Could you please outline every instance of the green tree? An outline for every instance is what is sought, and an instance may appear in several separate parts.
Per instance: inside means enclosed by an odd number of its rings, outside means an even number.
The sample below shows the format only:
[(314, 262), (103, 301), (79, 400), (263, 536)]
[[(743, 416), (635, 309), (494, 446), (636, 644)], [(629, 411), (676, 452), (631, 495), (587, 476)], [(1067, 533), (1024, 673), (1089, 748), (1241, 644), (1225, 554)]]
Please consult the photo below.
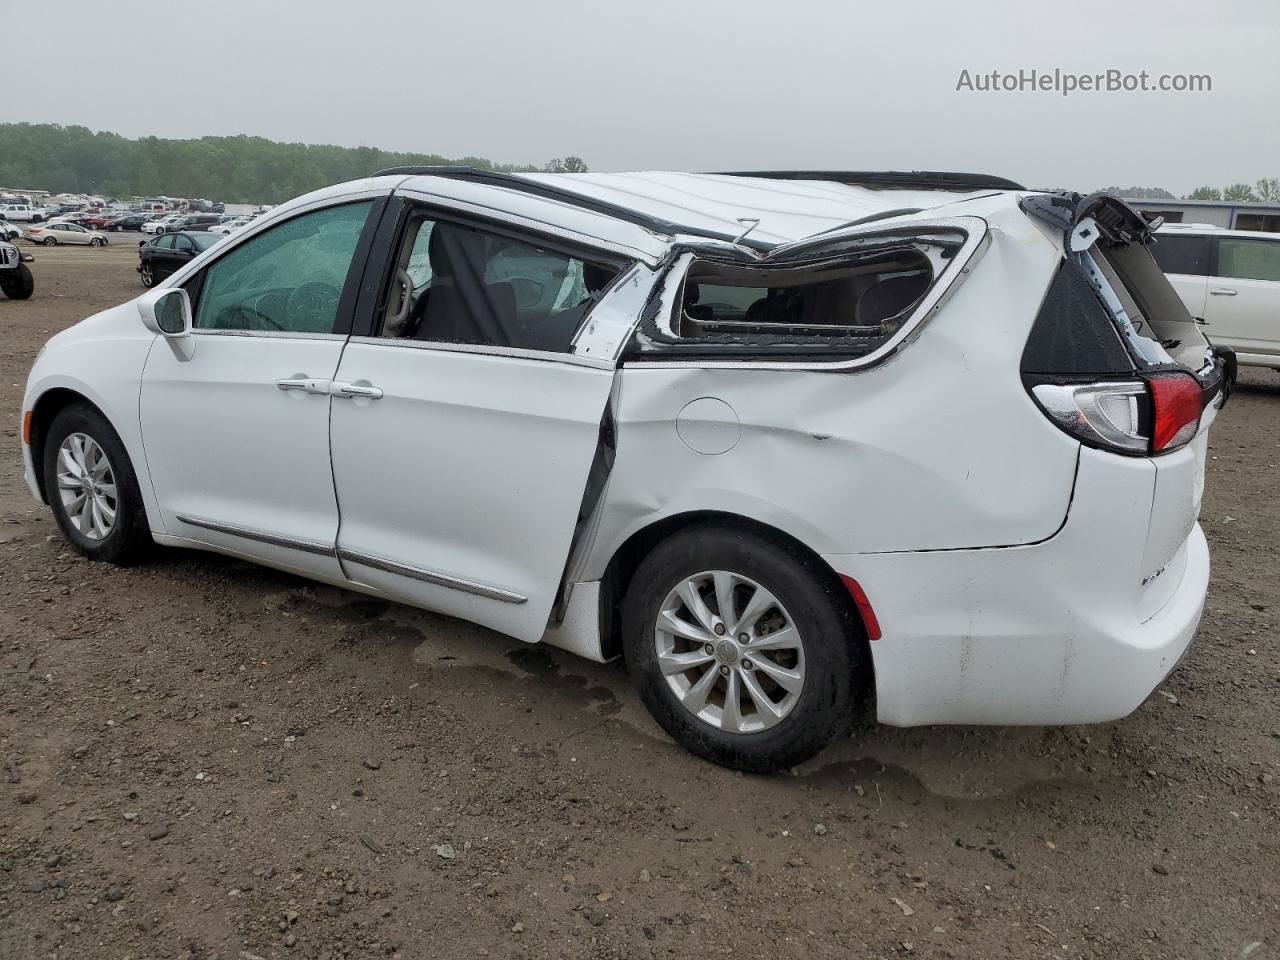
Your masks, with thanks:
[(1274, 203), (1280, 202), (1280, 178), (1272, 177), (1266, 177), (1259, 180), (1256, 185), (1257, 198), (1265, 202)]
[(1183, 199), (1192, 200), (1218, 201), (1222, 200), (1222, 192), (1218, 189), (1207, 185), (1196, 188)]
[(1223, 192), (1223, 199), (1228, 201), (1243, 202), (1252, 202), (1258, 199), (1251, 186), (1245, 183), (1235, 183), (1225, 188)]
[[(376, 148), (277, 142), (244, 135), (183, 140), (148, 137), (129, 139), (110, 132), (95, 132), (84, 127), (49, 124), (0, 123), (0, 186), (15, 189), (41, 189), (53, 192), (87, 192), (112, 196), (147, 196), (162, 195), (246, 203), (277, 203), (325, 185), (356, 179), (392, 166), (457, 164), (505, 172), (535, 171), (544, 168), (531, 164), (495, 163), (479, 156), (452, 160), (441, 155), (386, 151)], [(585, 162), (573, 156), (547, 164), (571, 173), (587, 170)]]
[(586, 164), (581, 158), (574, 156), (567, 156), (562, 159), (558, 158), (551, 160), (544, 168), (546, 172), (559, 173), (584, 173), (589, 171)]

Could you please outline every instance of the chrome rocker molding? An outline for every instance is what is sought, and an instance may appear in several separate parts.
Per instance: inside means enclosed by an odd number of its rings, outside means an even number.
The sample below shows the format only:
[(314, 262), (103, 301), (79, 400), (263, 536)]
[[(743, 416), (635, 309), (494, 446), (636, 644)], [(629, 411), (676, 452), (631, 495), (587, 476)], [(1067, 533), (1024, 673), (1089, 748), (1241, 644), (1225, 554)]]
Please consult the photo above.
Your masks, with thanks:
[(317, 555), (333, 556), (335, 551), (332, 545), (288, 537), (210, 520), (182, 515), (177, 515), (177, 519), (183, 523), (221, 533), (282, 547), (294, 549)]
[(414, 567), (377, 557), (345, 549), (339, 547), (337, 554), (339, 559), (383, 571), (408, 577), (429, 583), (470, 593), (487, 598), (509, 603), (520, 604), (527, 602), (526, 596), (499, 588)]
[(399, 563), (374, 556), (340, 548), (336, 549), (331, 545), (284, 536), (190, 516), (178, 515), (177, 519), (181, 522), (212, 531), (318, 555), (329, 556), (386, 572), (508, 603), (521, 604), (529, 600), (526, 596), (507, 590)]

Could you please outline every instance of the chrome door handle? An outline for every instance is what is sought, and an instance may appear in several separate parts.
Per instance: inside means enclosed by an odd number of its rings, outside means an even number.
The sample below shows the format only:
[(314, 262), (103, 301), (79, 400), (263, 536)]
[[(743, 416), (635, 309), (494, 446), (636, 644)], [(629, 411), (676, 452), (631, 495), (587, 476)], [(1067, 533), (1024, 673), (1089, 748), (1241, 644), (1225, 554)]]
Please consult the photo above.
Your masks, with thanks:
[(1210, 295), (1223, 296), (1233, 296), (1237, 295), (1238, 291), (1227, 288), (1213, 288), (1209, 290)]
[(332, 396), (340, 398), (350, 398), (379, 399), (383, 397), (383, 392), (380, 388), (371, 385), (338, 381), (333, 381), (330, 386), (330, 392)]
[(299, 377), (301, 378), (289, 378), (276, 380), (276, 386), (283, 391), (299, 391), (314, 394), (327, 395), (330, 391), (330, 381), (312, 378)]

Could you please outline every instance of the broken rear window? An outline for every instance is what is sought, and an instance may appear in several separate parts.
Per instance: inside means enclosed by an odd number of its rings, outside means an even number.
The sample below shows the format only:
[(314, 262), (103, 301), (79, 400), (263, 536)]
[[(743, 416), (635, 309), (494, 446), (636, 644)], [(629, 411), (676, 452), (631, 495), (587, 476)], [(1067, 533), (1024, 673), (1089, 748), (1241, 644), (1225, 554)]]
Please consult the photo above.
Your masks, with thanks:
[(779, 263), (768, 257), (758, 261), (717, 259), (687, 253), (668, 279), (659, 300), (650, 304), (635, 340), (640, 354), (669, 353), (684, 355), (766, 354), (827, 359), (866, 355), (890, 339), (910, 320), (964, 241), (963, 235), (860, 238)]

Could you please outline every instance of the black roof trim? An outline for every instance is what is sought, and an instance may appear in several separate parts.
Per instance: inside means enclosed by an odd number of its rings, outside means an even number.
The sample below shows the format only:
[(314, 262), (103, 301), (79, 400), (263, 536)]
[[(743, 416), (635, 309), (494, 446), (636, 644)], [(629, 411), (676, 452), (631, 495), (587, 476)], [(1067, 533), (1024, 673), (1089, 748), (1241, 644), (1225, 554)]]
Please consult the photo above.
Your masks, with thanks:
[(904, 188), (950, 190), (965, 189), (1027, 190), (1024, 186), (1008, 179), (988, 174), (935, 171), (721, 171), (717, 175), (782, 180), (809, 180), (828, 181), (874, 188)]
[[(583, 194), (513, 174), (462, 166), (424, 166), (399, 166), (378, 171), (372, 176), (433, 176), (465, 180), (518, 191), (532, 195), (565, 203), (635, 225), (659, 234), (684, 234), (730, 242), (736, 240), (734, 235), (687, 226), (647, 215), (634, 209), (587, 196)], [(740, 244), (762, 251), (772, 250), (772, 244), (747, 238)]]

